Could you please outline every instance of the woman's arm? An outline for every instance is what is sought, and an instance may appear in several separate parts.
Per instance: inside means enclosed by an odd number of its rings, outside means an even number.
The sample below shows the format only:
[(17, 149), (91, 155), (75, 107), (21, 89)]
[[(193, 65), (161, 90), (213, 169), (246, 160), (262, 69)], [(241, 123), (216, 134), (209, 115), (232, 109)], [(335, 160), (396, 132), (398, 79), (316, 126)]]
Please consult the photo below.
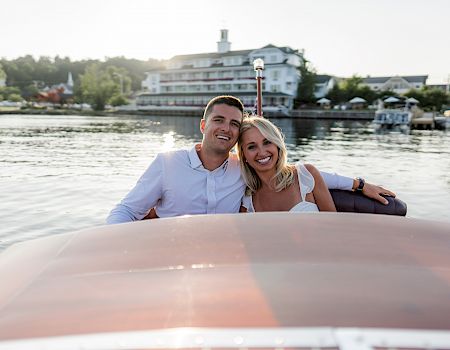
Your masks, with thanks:
[(326, 184), (323, 178), (320, 173), (313, 165), (309, 164), (305, 164), (306, 169), (310, 172), (314, 179), (315, 185), (312, 192), (314, 196), (315, 201), (320, 211), (327, 211), (336, 212), (336, 208), (334, 204), (333, 200)]

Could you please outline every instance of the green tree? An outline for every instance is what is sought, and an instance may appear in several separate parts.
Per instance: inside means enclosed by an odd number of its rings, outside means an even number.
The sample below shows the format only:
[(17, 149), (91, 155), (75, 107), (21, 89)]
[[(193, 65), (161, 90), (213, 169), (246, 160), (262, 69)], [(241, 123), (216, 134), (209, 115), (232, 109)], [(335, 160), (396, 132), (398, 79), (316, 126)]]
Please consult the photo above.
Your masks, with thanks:
[(424, 88), (424, 92), (426, 104), (423, 106), (430, 108), (428, 109), (440, 111), (442, 109), (444, 105), (447, 105), (450, 101), (449, 95), (446, 91), (436, 88), (429, 88), (425, 86)]
[(340, 84), (335, 84), (331, 90), (327, 93), (326, 98), (333, 102), (331, 103), (338, 104), (344, 102), (345, 102), (344, 91), (341, 89)]
[(439, 111), (446, 105), (450, 102), (450, 95), (443, 90), (435, 88), (430, 88), (426, 86), (419, 90), (417, 89), (412, 89), (408, 91), (405, 95), (408, 97), (412, 97), (418, 100), (420, 105), (423, 109), (430, 110), (435, 110)]
[(355, 97), (359, 96), (360, 90), (360, 86), (363, 80), (361, 77), (355, 75), (350, 78), (344, 80), (340, 83), (341, 85), (341, 89), (343, 92), (344, 101), (341, 102), (346, 102), (350, 100)]
[(16, 96), (19, 96), (20, 98), (20, 89), (16, 87), (0, 87), (0, 100), (11, 100), (11, 98), (16, 98)]
[(117, 76), (122, 76), (124, 84), (129, 80), (124, 71), (114, 66), (110, 66), (103, 68), (98, 64), (94, 63), (86, 67), (85, 73), (81, 75), (80, 80), (82, 100), (91, 104), (94, 110), (104, 110), (107, 102), (115, 95), (120, 95), (121, 86), (120, 85), (120, 81), (118, 81)]
[(23, 101), (23, 100), (20, 94), (10, 94), (8, 98), (9, 101), (15, 102), (19, 102)]
[(6, 80), (7, 75), (6, 74), (2, 67), (2, 65), (0, 62), (0, 80)]
[(315, 95), (314, 95), (316, 80), (316, 71), (309, 61), (307, 59), (303, 58), (302, 62), (298, 69), (300, 76), (300, 80), (297, 89), (297, 96), (294, 102), (294, 107), (296, 108), (303, 104), (315, 104)]
[(373, 103), (378, 97), (379, 99), (379, 94), (371, 89), (366, 85), (363, 84), (363, 79), (360, 77), (355, 75), (350, 78), (343, 80), (333, 87), (327, 95), (326, 97), (334, 103), (345, 103), (355, 97), (360, 97), (364, 99), (369, 103)]
[(117, 95), (112, 96), (108, 102), (110, 105), (115, 106), (119, 106), (128, 104), (129, 102), (124, 96), (119, 94), (120, 95), (115, 94)]
[(141, 89), (141, 84), (145, 77), (145, 72), (157, 68), (163, 68), (162, 62), (154, 59), (150, 59), (146, 61), (142, 61), (135, 59), (128, 59), (122, 56), (123, 57), (117, 57), (107, 58), (101, 67), (114, 66), (123, 69), (127, 74), (130, 79), (130, 89), (133, 91), (137, 91)]

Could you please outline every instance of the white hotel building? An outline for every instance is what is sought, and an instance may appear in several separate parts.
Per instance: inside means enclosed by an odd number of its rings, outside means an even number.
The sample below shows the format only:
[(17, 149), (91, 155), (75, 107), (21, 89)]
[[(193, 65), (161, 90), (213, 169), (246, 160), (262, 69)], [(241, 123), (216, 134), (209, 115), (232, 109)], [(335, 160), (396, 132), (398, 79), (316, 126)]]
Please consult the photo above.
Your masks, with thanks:
[(279, 107), (283, 106), (289, 109), (293, 108), (293, 101), (296, 96), (298, 83), (300, 77), (297, 69), (303, 58), (303, 52), (286, 47), (279, 47), (268, 45), (260, 49), (231, 51), (231, 44), (228, 40), (228, 30), (222, 30), (217, 52), (175, 56), (167, 61), (165, 68), (147, 72), (147, 77), (142, 83), (143, 92), (137, 96), (136, 103), (138, 109), (149, 109), (161, 106), (204, 107), (212, 97), (223, 94), (233, 95), (240, 98), (248, 109), (255, 105), (256, 93), (255, 71), (253, 69), (253, 61), (257, 58), (262, 58), (265, 63), (263, 86), (263, 107)]

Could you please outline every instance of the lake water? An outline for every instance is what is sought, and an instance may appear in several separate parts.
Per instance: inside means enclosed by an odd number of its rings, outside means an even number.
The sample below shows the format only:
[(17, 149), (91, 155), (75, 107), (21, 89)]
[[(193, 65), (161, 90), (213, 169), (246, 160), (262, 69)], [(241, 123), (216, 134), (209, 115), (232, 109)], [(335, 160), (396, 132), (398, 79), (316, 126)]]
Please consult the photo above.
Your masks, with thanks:
[[(187, 117), (117, 116), (112, 117), (0, 115), (0, 250), (16, 242), (71, 231), (103, 224), (108, 212), (130, 189), (158, 152), (185, 147), (189, 148), (194, 142), (199, 142), (202, 136), (199, 130), (199, 117)], [(450, 132), (438, 131), (412, 131), (406, 134), (397, 132), (375, 133), (368, 122), (288, 119), (273, 119), (285, 134), (291, 161), (302, 161), (314, 164), (320, 169), (354, 177), (361, 176), (372, 183), (381, 184), (397, 193), (398, 197), (407, 203), (409, 217), (450, 221)]]

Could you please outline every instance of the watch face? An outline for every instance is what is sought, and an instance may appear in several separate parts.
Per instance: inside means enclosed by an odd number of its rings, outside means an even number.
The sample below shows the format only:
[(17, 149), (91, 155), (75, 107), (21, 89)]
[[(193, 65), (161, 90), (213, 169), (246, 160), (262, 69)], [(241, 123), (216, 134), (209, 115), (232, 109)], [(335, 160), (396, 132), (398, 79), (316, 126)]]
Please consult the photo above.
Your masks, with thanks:
[(364, 187), (365, 183), (364, 179), (360, 178), (358, 178), (359, 182), (358, 190), (361, 191), (362, 191), (363, 187)]

